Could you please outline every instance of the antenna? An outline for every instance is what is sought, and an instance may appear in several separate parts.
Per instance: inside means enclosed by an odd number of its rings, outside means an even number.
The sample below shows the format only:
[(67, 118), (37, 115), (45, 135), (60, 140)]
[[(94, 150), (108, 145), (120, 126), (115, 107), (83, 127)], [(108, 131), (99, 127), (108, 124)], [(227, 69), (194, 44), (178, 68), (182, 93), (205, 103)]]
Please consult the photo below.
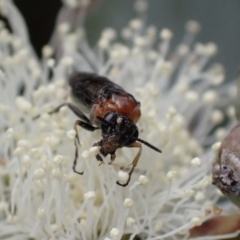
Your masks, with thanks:
[(160, 153), (162, 153), (162, 151), (156, 147), (145, 141), (139, 138), (136, 139), (136, 140), (144, 144), (150, 148)]

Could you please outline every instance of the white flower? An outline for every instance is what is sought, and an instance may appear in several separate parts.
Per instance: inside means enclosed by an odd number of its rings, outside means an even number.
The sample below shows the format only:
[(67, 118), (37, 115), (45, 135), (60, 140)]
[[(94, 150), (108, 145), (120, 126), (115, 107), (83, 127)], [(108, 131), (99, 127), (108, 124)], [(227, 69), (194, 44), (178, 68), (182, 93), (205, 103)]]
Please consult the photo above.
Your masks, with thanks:
[[(232, 83), (224, 84), (224, 69), (218, 64), (208, 66), (208, 60), (218, 50), (214, 44), (198, 44), (193, 47), (191, 41), (200, 28), (199, 24), (193, 21), (187, 24), (185, 42), (181, 42), (176, 51), (172, 52), (169, 45), (174, 33), (167, 29), (162, 30), (158, 40), (155, 27), (146, 27), (142, 16), (147, 7), (146, 0), (139, 0), (135, 7), (139, 15), (123, 29), (122, 35), (126, 42), (117, 42), (117, 31), (106, 27), (94, 51), (90, 48), (85, 37), (84, 29), (70, 26), (82, 26), (82, 24), (59, 20), (55, 37), (61, 45), (44, 46), (43, 51), (43, 62), (37, 60), (29, 42), (25, 26), (19, 13), (12, 2), (4, 0), (3, 11), (13, 30), (12, 34), (5, 28), (0, 28), (0, 81), (1, 85), (0, 104), (0, 155), (1, 161), (0, 182), (1, 186), (0, 197), (2, 206), (9, 206), (0, 208), (0, 239), (27, 238), (44, 239), (52, 238), (67, 239), (120, 239), (124, 234), (137, 235), (142, 239), (163, 239), (173, 236), (177, 239), (180, 233), (186, 238), (191, 227), (198, 225), (211, 216), (205, 216), (205, 210), (210, 208), (205, 202), (216, 204), (219, 197), (209, 179), (213, 156), (212, 148), (206, 148), (218, 140), (212, 132), (216, 124), (226, 116), (225, 107), (229, 107)], [(117, 151), (117, 157), (112, 165), (105, 164), (99, 165), (94, 156), (98, 149), (90, 147), (100, 139), (100, 130), (93, 134), (79, 128), (81, 146), (79, 150), (78, 168), (85, 173), (79, 176), (71, 171), (75, 148), (73, 140), (76, 133), (72, 128), (76, 118), (68, 109), (52, 115), (46, 113), (67, 100), (68, 96), (67, 76), (74, 70), (95, 72), (108, 77), (129, 91), (141, 102), (142, 116), (138, 124), (141, 137), (163, 150), (162, 155), (144, 146), (139, 163), (128, 186), (124, 188), (117, 185), (116, 181), (124, 175), (119, 169), (127, 169), (136, 154), (133, 149), (124, 148)], [(64, 1), (66, 5), (61, 16), (65, 16), (64, 11), (74, 11), (74, 7), (87, 7), (88, 1)], [(50, 69), (53, 73), (50, 84), (49, 73)], [(42, 114), (38, 120), (32, 120), (38, 114)], [(212, 114), (220, 109), (221, 115)], [(224, 132), (217, 134), (220, 139)], [(234, 121), (230, 115), (230, 124)], [(159, 47), (154, 49), (156, 42)]]

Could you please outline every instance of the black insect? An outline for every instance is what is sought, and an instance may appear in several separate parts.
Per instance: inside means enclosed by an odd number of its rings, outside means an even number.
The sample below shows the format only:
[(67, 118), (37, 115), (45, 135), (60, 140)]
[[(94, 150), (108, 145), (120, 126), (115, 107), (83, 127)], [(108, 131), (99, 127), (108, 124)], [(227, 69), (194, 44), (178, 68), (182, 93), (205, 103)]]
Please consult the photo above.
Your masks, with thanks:
[[(118, 148), (127, 147), (133, 147), (140, 148), (132, 163), (132, 165), (127, 182), (124, 184), (117, 182), (118, 185), (127, 186), (131, 178), (132, 173), (137, 164), (142, 152), (141, 142), (161, 154), (161, 150), (138, 137), (139, 133), (136, 124), (141, 115), (140, 104), (135, 98), (121, 87), (106, 78), (93, 73), (79, 72), (69, 78), (69, 83), (71, 90), (71, 95), (73, 103), (64, 103), (49, 113), (52, 114), (57, 112), (64, 106), (68, 107), (82, 120), (76, 120), (74, 127), (76, 132), (75, 143), (76, 148), (75, 153), (75, 157), (73, 165), (73, 171), (79, 174), (83, 174), (83, 172), (77, 172), (76, 167), (78, 156), (78, 146), (80, 143), (77, 131), (77, 126), (80, 126), (89, 131), (94, 131), (98, 129), (102, 129), (102, 139), (98, 142), (93, 144), (93, 146), (98, 146), (100, 154), (95, 155), (97, 160), (103, 162), (102, 156), (106, 157), (109, 153), (111, 157), (110, 165), (116, 157), (115, 152)], [(83, 112), (87, 113), (90, 117), (88, 118)], [(34, 117), (38, 118), (39, 116)]]

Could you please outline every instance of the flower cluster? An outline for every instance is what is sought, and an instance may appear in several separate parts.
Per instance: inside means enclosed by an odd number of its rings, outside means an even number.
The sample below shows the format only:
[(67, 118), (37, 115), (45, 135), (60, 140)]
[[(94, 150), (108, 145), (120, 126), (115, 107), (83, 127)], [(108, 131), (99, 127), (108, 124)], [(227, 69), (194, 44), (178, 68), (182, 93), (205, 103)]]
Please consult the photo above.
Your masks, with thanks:
[[(137, 15), (122, 31), (118, 39), (116, 29), (105, 28), (94, 50), (89, 47), (82, 24), (89, 1), (64, 1), (65, 5), (60, 13), (54, 36), (50, 45), (44, 47), (42, 60), (37, 59), (29, 42), (25, 25), (21, 16), (11, 1), (1, 0), (1, 11), (10, 23), (12, 33), (0, 21), (0, 82), (1, 86), (0, 103), (0, 145), (0, 239), (121, 239), (126, 236), (133, 240), (136, 235), (141, 239), (165, 239), (188, 238), (192, 227), (201, 225), (203, 221), (219, 213), (215, 206), (221, 195), (211, 184), (211, 168), (214, 155), (210, 146), (217, 141), (221, 141), (227, 132), (221, 125), (225, 120), (231, 125), (234, 121), (234, 109), (229, 103), (234, 93), (233, 83), (224, 83), (224, 68), (219, 64), (210, 64), (209, 60), (218, 50), (214, 43), (203, 44), (199, 43), (193, 44), (194, 37), (201, 27), (196, 21), (189, 21), (186, 25), (186, 33), (181, 43), (172, 52), (170, 45), (173, 34), (169, 29), (162, 29), (159, 34), (155, 26), (146, 26), (144, 19), (147, 7), (147, 0), (137, 0), (134, 5)], [(136, 153), (134, 149), (119, 149), (113, 165), (103, 164), (100, 167), (95, 158), (98, 149), (91, 146), (100, 139), (101, 132), (92, 133), (78, 128), (81, 144), (77, 168), (85, 173), (81, 176), (72, 172), (72, 165), (74, 157), (74, 139), (76, 132), (72, 129), (76, 117), (66, 108), (62, 108), (60, 112), (50, 115), (48, 111), (69, 100), (67, 77), (72, 71), (83, 71), (94, 72), (108, 77), (132, 93), (141, 103), (142, 117), (138, 124), (140, 136), (163, 150), (161, 155), (144, 146), (139, 163), (135, 170), (129, 185), (124, 188), (115, 184), (117, 180), (125, 182), (129, 166)], [(78, 17), (71, 19), (71, 13), (78, 8)], [(41, 114), (40, 119), (32, 120), (37, 114)], [(212, 147), (217, 150), (219, 142)]]

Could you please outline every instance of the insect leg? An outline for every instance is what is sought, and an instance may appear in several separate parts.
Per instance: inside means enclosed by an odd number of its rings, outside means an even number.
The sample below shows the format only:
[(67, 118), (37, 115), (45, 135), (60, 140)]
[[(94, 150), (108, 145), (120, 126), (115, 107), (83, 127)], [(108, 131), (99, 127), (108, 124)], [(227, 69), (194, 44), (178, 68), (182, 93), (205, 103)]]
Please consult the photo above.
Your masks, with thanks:
[(77, 162), (78, 156), (78, 146), (80, 145), (79, 134), (78, 136), (77, 126), (80, 126), (89, 131), (94, 131), (99, 128), (95, 127), (88, 123), (86, 123), (80, 120), (76, 120), (74, 126), (74, 130), (76, 131), (76, 135), (74, 140), (75, 148), (75, 156), (73, 164), (73, 167), (72, 168), (75, 173), (80, 174), (81, 174), (82, 176), (83, 172), (78, 172), (76, 169)]
[(139, 142), (135, 142), (131, 145), (127, 147), (134, 147), (139, 148), (139, 150), (133, 161), (131, 165), (132, 165), (132, 167), (128, 174), (129, 176), (127, 182), (124, 184), (119, 183), (119, 181), (115, 182), (119, 185), (124, 187), (127, 186), (130, 181), (131, 177), (132, 174), (134, 169), (137, 165), (138, 162), (141, 155), (142, 150), (142, 146)]
[[(53, 114), (59, 112), (59, 111), (62, 107), (66, 106), (77, 116), (84, 121), (88, 123), (91, 123), (90, 119), (85, 116), (74, 104), (70, 103), (64, 103), (60, 105), (53, 110), (47, 113), (49, 114)], [(42, 115), (40, 114), (38, 115), (33, 118), (34, 120), (40, 117)]]

